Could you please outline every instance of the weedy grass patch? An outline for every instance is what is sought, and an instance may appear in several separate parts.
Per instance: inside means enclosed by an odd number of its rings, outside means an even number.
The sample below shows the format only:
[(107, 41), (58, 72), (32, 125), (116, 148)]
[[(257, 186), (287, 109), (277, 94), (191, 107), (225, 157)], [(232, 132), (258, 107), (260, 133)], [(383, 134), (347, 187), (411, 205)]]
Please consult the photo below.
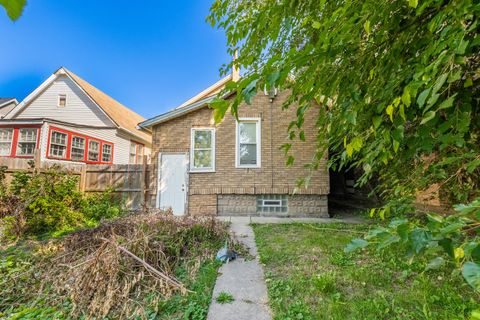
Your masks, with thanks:
[(410, 264), (397, 259), (391, 252), (380, 253), (366, 248), (357, 253), (345, 253), (344, 249), (351, 239), (368, 230), (368, 226), (335, 224), (322, 225), (308, 224), (276, 224), (274, 225), (253, 225), (262, 263), (265, 267), (270, 303), (275, 319), (426, 319), (470, 319), (471, 312), (479, 308), (480, 298), (463, 280), (461, 274), (448, 268), (433, 272), (425, 271), (425, 265), (428, 261), (416, 261)]
[(225, 292), (220, 292), (216, 299), (217, 302), (221, 304), (227, 304), (232, 302), (235, 300), (233, 296), (229, 293)]
[(214, 259), (215, 254), (228, 238), (227, 226), (212, 219), (178, 218), (161, 213), (153, 214), (134, 215), (103, 223), (95, 228), (76, 231), (61, 238), (41, 241), (25, 240), (0, 251), (0, 319), (28, 319), (33, 318), (56, 319), (80, 319), (84, 318), (111, 319), (205, 319), (219, 265)]

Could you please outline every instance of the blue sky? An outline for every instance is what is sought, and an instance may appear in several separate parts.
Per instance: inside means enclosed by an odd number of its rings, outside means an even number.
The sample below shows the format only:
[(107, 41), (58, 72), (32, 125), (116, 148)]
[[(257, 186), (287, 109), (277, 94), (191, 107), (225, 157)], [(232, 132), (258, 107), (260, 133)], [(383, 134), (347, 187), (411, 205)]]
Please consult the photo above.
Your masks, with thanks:
[(119, 101), (147, 118), (169, 110), (214, 82), (220, 78), (219, 69), (223, 63), (228, 63), (230, 58), (226, 52), (226, 40), (222, 30), (214, 29), (204, 21), (213, 0), (151, 1), (99, 0), (69, 1), (47, 0), (29, 0), (23, 16), (14, 23), (9, 20), (1, 8), (0, 11), (0, 97), (17, 97), (20, 101), (58, 68), (64, 66)]

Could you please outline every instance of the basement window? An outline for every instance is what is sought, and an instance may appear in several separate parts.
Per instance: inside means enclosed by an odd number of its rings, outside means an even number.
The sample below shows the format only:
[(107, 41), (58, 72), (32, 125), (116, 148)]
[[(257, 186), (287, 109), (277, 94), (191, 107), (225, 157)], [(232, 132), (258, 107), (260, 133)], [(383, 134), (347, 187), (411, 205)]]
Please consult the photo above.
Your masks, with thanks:
[(287, 195), (258, 195), (257, 198), (257, 212), (262, 213), (284, 213), (288, 211), (288, 199)]

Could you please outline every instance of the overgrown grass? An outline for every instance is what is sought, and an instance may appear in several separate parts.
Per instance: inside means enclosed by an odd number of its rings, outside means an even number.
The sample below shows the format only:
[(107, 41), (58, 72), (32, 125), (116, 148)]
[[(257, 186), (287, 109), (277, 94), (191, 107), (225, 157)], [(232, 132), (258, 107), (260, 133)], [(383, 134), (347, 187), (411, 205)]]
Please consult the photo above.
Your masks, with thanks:
[[(44, 241), (23, 241), (0, 251), (0, 319), (185, 319), (200, 320), (206, 318), (219, 265), (214, 259), (215, 253), (229, 236), (225, 225), (212, 220), (187, 218), (183, 219), (161, 215), (148, 214), (123, 218), (105, 223), (96, 228), (78, 231), (63, 238)], [(178, 286), (157, 276), (150, 270), (120, 249), (122, 248), (135, 255), (165, 275), (182, 285)]]
[(367, 226), (332, 224), (325, 225), (305, 224), (253, 225), (262, 262), (265, 266), (270, 303), (276, 319), (469, 319), (471, 312), (479, 307), (479, 295), (471, 290), (458, 274), (448, 269), (433, 273), (424, 272), (424, 266), (421, 262), (412, 265), (396, 260), (393, 255), (381, 255), (365, 250), (357, 254), (344, 254), (343, 249), (352, 238), (367, 230)]

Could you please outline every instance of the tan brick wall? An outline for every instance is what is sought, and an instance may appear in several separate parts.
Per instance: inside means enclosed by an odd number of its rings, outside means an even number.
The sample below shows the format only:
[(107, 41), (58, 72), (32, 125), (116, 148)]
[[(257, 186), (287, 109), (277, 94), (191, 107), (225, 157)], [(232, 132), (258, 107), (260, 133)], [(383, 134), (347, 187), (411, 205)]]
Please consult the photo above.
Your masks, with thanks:
[(216, 215), (217, 211), (217, 194), (211, 194), (209, 195), (190, 195), (188, 199), (188, 209), (189, 215), (195, 216), (202, 215), (202, 216), (207, 215)]
[[(158, 152), (190, 152), (191, 127), (217, 127), (216, 128), (216, 171), (212, 173), (191, 173), (189, 179), (189, 199), (194, 195), (223, 194), (285, 194), (292, 193), (295, 188), (297, 179), (308, 176), (310, 172), (303, 166), (310, 162), (314, 154), (317, 129), (315, 124), (320, 107), (311, 108), (306, 112), (304, 127), (306, 141), (294, 140), (290, 153), (295, 156), (294, 166), (287, 168), (285, 164), (286, 158), (282, 150), (278, 150), (281, 145), (290, 141), (287, 134), (287, 128), (290, 122), (296, 118), (296, 111), (297, 107), (293, 105), (287, 110), (282, 110), (281, 106), (287, 96), (287, 92), (280, 92), (274, 101), (271, 120), (269, 99), (262, 92), (253, 98), (251, 105), (242, 105), (239, 109), (239, 117), (256, 117), (261, 118), (261, 168), (235, 168), (235, 155), (236, 121), (231, 114), (227, 113), (223, 121), (215, 126), (212, 109), (204, 108), (160, 124), (153, 128), (153, 144), (152, 161), (157, 172)], [(319, 169), (313, 173), (309, 188), (300, 190), (297, 194), (320, 194), (325, 195), (329, 193), (329, 178), (325, 160)], [(271, 122), (273, 135), (271, 141), (270, 128)], [(193, 205), (189, 205), (190, 210), (194, 210)], [(269, 148), (272, 141), (273, 149)]]

